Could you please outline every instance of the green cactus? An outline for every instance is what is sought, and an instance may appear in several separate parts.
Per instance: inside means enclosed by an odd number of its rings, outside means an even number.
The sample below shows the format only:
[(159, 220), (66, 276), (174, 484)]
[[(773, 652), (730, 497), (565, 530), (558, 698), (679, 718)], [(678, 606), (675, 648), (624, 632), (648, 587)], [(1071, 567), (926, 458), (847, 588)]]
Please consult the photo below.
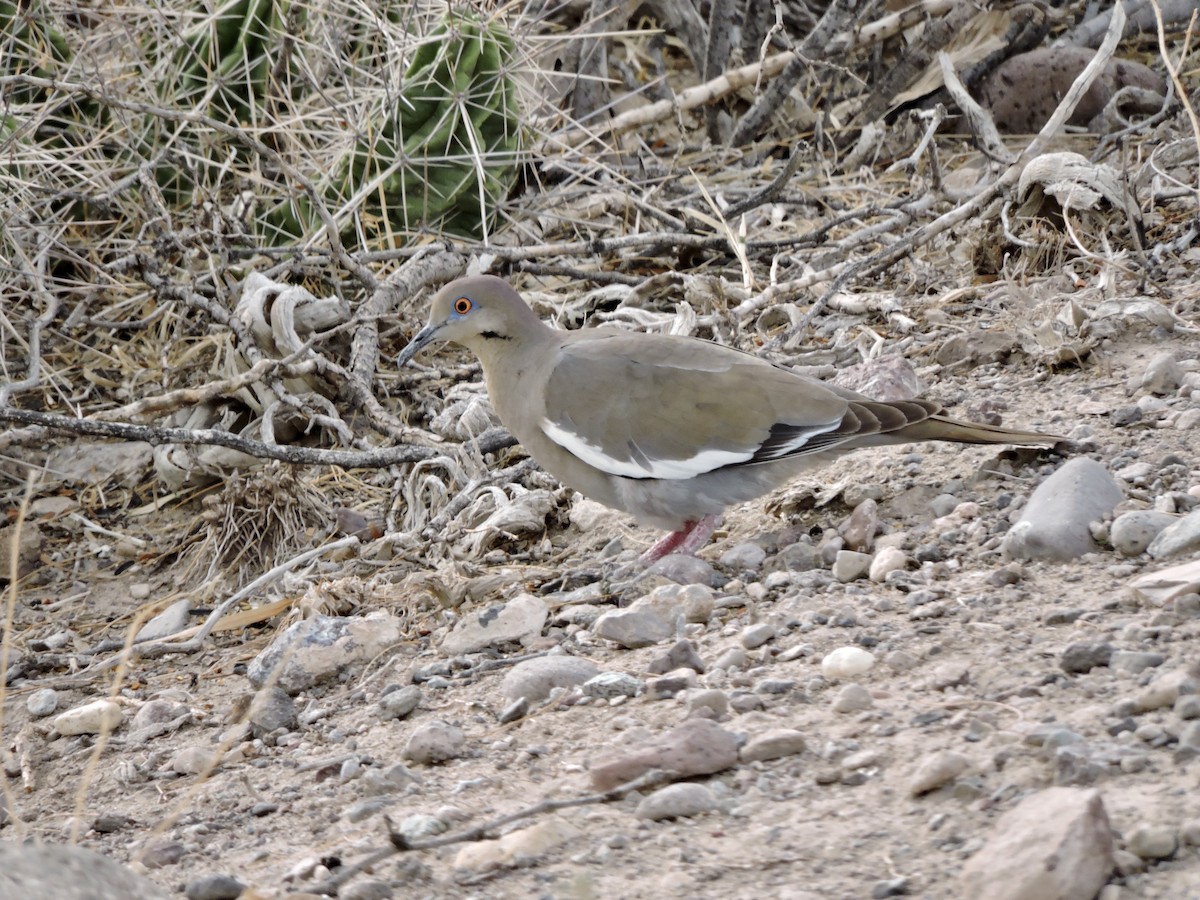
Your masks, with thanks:
[(224, 0), (214, 15), (208, 16), (184, 36), (183, 44), (179, 51), (180, 75), (177, 81), (162, 86), (171, 93), (170, 104), (182, 108), (195, 105), (212, 90), (208, 108), (209, 115), (234, 123), (245, 117), (268, 96), (268, 77), (291, 11), (287, 0)]
[[(0, 75), (27, 75), (53, 79), (72, 58), (72, 52), (63, 35), (55, 25), (50, 11), (38, 0), (23, 2), (0, 0), (0, 62)], [(9, 93), (8, 102), (21, 104), (42, 102), (48, 94), (45, 89), (19, 85)]]
[[(491, 231), (497, 208), (516, 180), (521, 139), (521, 128), (513, 74), (514, 46), (511, 37), (498, 18), (484, 22), (470, 15), (451, 14), (420, 43), (403, 77), (399, 93), (390, 109), (380, 108), (356, 138), (324, 186), (325, 201), (332, 210), (358, 210), (366, 221), (385, 219), (392, 229), (410, 233), (422, 227), (476, 239)], [(299, 237), (318, 224), (305, 197), (277, 210), (271, 218), (282, 237)]]

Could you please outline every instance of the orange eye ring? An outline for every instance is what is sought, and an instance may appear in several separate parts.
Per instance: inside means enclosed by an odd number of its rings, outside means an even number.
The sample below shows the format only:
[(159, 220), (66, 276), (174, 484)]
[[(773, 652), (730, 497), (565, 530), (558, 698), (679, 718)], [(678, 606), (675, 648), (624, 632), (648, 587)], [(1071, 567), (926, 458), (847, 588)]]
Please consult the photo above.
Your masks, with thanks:
[(454, 312), (460, 315), (465, 315), (473, 309), (474, 304), (470, 298), (464, 296), (456, 299), (453, 304), (453, 308)]

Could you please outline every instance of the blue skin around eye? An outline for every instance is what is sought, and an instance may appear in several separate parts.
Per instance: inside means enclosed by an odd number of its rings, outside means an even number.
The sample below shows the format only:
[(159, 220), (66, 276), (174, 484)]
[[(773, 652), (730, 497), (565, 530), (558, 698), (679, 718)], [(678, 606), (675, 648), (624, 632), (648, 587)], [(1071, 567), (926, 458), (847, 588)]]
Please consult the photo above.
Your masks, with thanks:
[(471, 313), (475, 307), (472, 301), (471, 305), (464, 314), (452, 308), (449, 318), (452, 320), (456, 319), (460, 319)]

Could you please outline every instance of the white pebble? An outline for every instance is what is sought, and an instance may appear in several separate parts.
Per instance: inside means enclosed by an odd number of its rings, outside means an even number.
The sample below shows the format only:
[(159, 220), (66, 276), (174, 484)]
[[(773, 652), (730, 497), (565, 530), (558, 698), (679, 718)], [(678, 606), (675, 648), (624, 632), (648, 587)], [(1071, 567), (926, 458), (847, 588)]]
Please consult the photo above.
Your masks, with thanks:
[(94, 734), (113, 730), (119, 726), (123, 719), (123, 712), (118, 704), (110, 700), (102, 699), (65, 711), (54, 719), (54, 728), (61, 735)]
[(845, 646), (833, 650), (823, 658), (821, 665), (822, 674), (827, 678), (834, 679), (842, 679), (856, 677), (869, 671), (875, 663), (875, 656), (863, 648), (851, 646)]

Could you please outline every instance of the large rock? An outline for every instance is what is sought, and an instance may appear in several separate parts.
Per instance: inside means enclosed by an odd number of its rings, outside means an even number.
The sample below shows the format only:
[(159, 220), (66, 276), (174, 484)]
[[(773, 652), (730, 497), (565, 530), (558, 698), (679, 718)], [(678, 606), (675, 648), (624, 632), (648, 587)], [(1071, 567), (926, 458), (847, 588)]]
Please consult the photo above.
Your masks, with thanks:
[(1002, 548), (1007, 558), (1067, 561), (1099, 549), (1090, 532), (1090, 523), (1107, 517), (1123, 498), (1122, 491), (1106, 468), (1098, 462), (1085, 457), (1072, 460), (1061, 467), (1035, 490), (1018, 521), (1005, 536)]
[(1196, 509), (1185, 517), (1174, 522), (1160, 531), (1148, 546), (1147, 551), (1152, 558), (1161, 559), (1192, 553), (1200, 549), (1200, 509)]
[(680, 779), (714, 773), (735, 765), (738, 760), (738, 741), (734, 735), (708, 719), (691, 719), (645, 745), (617, 751), (596, 761), (590, 768), (591, 781), (596, 790), (607, 791), (638, 777), (653, 769), (661, 769)]
[(107, 857), (78, 846), (0, 843), (0, 897), (17, 899), (52, 898), (56, 900), (168, 900), (172, 894)]
[(544, 601), (532, 594), (524, 593), (503, 604), (491, 606), (477, 613), (464, 615), (442, 642), (440, 649), (444, 655), (453, 656), (475, 652), (491, 646), (517, 642), (538, 636), (550, 612)]
[(331, 678), (354, 665), (366, 663), (403, 639), (404, 629), (399, 619), (385, 611), (376, 611), (364, 617), (336, 617), (318, 616), (293, 623), (253, 660), (248, 668), (247, 677), (256, 689), (271, 684), (293, 695)]
[(1114, 867), (1114, 845), (1107, 815), (1099, 791), (1056, 786), (1029, 796), (999, 818), (986, 845), (964, 865), (961, 876), (963, 900), (1094, 900)]

